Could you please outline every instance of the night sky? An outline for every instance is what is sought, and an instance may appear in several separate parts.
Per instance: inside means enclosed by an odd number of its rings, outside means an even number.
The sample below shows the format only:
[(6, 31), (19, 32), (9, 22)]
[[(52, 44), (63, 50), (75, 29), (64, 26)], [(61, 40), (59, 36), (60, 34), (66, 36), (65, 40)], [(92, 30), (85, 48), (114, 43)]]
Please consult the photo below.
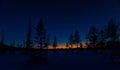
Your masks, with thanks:
[(86, 33), (92, 25), (96, 26), (98, 28), (102, 28), (108, 21), (108, 20), (112, 18), (119, 22), (120, 18), (120, 1), (118, 0), (0, 0), (0, 35), (3, 29), (5, 32), (5, 42), (9, 44), (10, 42), (14, 40), (18, 43), (22, 43), (26, 38), (28, 21), (29, 17), (31, 17), (31, 19), (33, 31), (32, 36), (34, 40), (34, 38), (36, 23), (37, 25), (41, 17), (43, 17), (44, 24), (47, 31), (47, 32), (51, 34), (51, 37), (52, 39), (55, 34), (57, 36), (59, 44), (60, 43), (64, 43), (67, 41), (69, 34), (74, 32), (77, 28), (78, 29), (82, 40), (84, 41), (85, 39), (85, 35)]

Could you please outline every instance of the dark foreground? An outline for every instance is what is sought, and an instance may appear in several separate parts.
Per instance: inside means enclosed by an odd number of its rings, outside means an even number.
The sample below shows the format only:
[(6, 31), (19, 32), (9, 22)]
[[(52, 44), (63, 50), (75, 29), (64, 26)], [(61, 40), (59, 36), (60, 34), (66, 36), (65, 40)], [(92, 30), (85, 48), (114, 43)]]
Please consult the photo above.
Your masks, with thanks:
[[(0, 56), (0, 70), (10, 70), (8, 69), (16, 70), (20, 70), (24, 69), (31, 70), (78, 70), (82, 69), (86, 70), (90, 69), (95, 70), (100, 70), (104, 69), (109, 70), (120, 70), (120, 59), (119, 54), (117, 55), (113, 55), (117, 53), (119, 53), (114, 51), (109, 49), (110, 50), (102, 49), (59, 49), (55, 50), (49, 49), (45, 50), (31, 49), (19, 48), (14, 48), (10, 49), (4, 49), (2, 50)], [(41, 52), (38, 51), (42, 51), (42, 55)], [(44, 54), (43, 52), (44, 51)]]

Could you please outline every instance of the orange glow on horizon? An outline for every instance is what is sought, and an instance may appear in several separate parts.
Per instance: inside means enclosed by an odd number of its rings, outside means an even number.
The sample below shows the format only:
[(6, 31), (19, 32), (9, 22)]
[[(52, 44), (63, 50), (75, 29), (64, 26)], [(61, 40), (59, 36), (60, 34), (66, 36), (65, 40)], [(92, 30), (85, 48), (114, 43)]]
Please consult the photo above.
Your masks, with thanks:
[[(73, 47), (68, 46), (67, 48), (65, 44), (61, 44), (57, 46), (56, 49), (66, 49), (73, 48), (77, 48), (76, 44), (75, 46), (74, 44)], [(55, 48), (51, 45), (47, 47), (49, 48), (47, 49), (53, 49)], [(82, 48), (87, 48), (86, 44), (84, 42)], [(40, 47), (34, 47), (32, 48), (36, 48), (36, 49)], [(80, 48), (80, 47), (79, 46), (79, 48)]]

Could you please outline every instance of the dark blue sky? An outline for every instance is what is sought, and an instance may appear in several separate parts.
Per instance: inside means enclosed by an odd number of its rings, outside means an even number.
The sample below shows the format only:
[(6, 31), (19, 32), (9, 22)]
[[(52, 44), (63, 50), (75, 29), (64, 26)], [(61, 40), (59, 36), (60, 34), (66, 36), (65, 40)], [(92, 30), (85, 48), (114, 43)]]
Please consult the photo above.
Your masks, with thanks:
[(34, 37), (34, 30), (37, 24), (41, 17), (43, 17), (44, 24), (47, 30), (51, 35), (51, 39), (55, 34), (58, 38), (58, 42), (61, 43), (65, 43), (70, 33), (73, 33), (76, 29), (80, 29), (79, 30), (82, 40), (84, 40), (85, 36), (84, 36), (88, 30), (92, 25), (94, 25), (99, 28), (100, 28), (105, 25), (108, 21), (108, 20), (112, 18), (119, 22), (120, 18), (120, 1), (118, 0), (0, 0), (0, 31), (4, 30), (5, 32), (5, 40), (8, 44), (9, 43), (13, 40), (16, 40), (18, 44), (19, 43), (20, 43), (26, 39), (26, 35), (28, 22), (29, 21), (28, 19), (30, 16), (32, 20), (31, 20), (33, 27), (33, 39)]

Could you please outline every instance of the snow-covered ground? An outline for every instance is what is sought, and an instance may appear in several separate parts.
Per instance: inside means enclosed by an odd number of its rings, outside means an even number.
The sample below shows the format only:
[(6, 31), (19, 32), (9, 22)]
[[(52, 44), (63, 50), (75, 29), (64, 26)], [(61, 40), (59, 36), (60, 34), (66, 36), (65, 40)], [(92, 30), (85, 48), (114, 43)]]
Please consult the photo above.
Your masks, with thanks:
[(83, 51), (80, 51), (78, 55), (77, 55), (75, 51), (73, 52), (69, 52), (69, 53), (65, 51), (66, 52), (58, 51), (55, 53), (51, 52), (47, 52), (49, 53), (43, 57), (47, 60), (47, 62), (40, 64), (33, 64), (29, 63), (33, 61), (29, 60), (31, 59), (31, 57), (23, 55), (22, 55), (18, 52), (14, 53), (10, 53), (0, 54), (0, 70), (10, 70), (8, 69), (15, 70), (81, 70), (79, 69), (84, 70), (89, 70), (87, 69), (94, 70), (100, 70), (104, 69), (109, 70), (120, 70), (120, 66), (118, 65), (114, 65), (110, 63), (110, 60), (107, 54), (110, 52), (104, 52), (90, 51), (92, 50), (86, 51), (87, 50)]

